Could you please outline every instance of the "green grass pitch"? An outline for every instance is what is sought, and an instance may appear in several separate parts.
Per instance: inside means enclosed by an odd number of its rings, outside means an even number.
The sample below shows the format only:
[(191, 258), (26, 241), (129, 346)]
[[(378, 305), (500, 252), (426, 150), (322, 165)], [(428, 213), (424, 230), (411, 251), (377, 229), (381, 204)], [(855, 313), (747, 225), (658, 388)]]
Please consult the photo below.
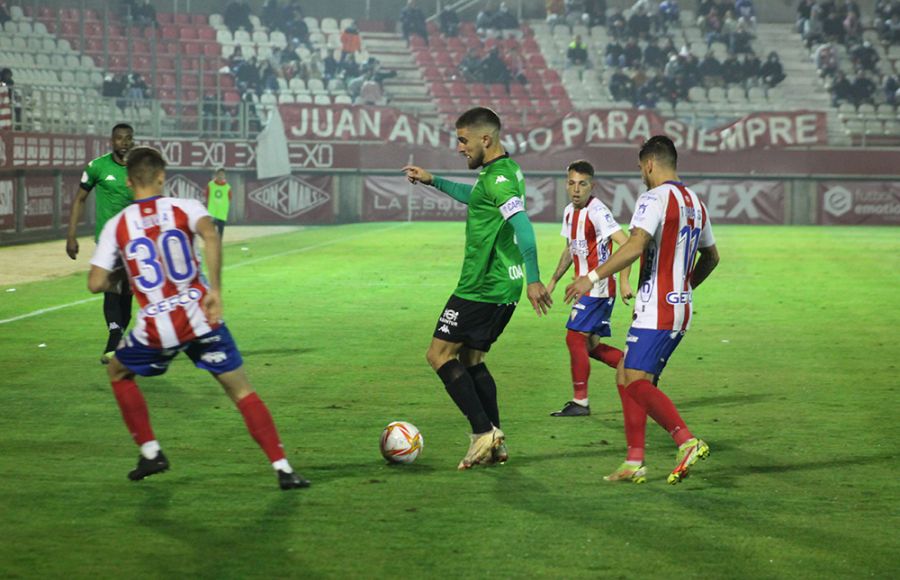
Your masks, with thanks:
[[(180, 357), (165, 377), (140, 380), (158, 436), (172, 463), (172, 471), (135, 484), (125, 479), (138, 454), (127, 434), (98, 360), (104, 332), (99, 300), (0, 325), (0, 573), (1, 577), (154, 578), (374, 578), (557, 577), (836, 578), (895, 577), (900, 566), (898, 427), (900, 231), (888, 228), (717, 227), (721, 266), (696, 293), (695, 323), (666, 370), (662, 386), (679, 407), (690, 428), (710, 443), (712, 455), (679, 487), (664, 483), (674, 461), (674, 445), (652, 420), (648, 426), (649, 483), (638, 487), (601, 481), (625, 457), (620, 408), (610, 369), (595, 363), (590, 381), (593, 416), (577, 420), (548, 417), (571, 396), (561, 286), (551, 316), (539, 319), (524, 302), (486, 361), (495, 376), (512, 460), (504, 466), (459, 473), (454, 469), (467, 447), (466, 423), (423, 358), (434, 324), (459, 275), (464, 232), (461, 222), (320, 227), (225, 246), (225, 317), (244, 355), (251, 379), (271, 409), (294, 466), (314, 482), (311, 489), (281, 493), (266, 459), (247, 434), (240, 416), (211, 378)], [(89, 297), (81, 275), (17, 286), (17, 292), (0, 292), (0, 320)], [(397, 419), (412, 421), (424, 432), (425, 453), (411, 466), (387, 466), (378, 454), (381, 428)], [(555, 223), (536, 226), (545, 282), (564, 246)], [(630, 312), (617, 304), (612, 342), (621, 347)]]

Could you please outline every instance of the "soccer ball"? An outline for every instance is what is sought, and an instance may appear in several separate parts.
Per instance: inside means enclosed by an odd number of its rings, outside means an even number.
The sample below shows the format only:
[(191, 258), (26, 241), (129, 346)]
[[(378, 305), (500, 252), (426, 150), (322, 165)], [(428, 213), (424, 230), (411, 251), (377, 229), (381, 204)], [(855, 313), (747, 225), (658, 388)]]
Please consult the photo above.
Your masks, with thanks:
[(409, 422), (401, 421), (394, 421), (387, 425), (382, 433), (380, 441), (380, 447), (383, 457), (391, 462), (408, 464), (414, 462), (422, 451), (424, 444), (424, 440), (418, 429)]

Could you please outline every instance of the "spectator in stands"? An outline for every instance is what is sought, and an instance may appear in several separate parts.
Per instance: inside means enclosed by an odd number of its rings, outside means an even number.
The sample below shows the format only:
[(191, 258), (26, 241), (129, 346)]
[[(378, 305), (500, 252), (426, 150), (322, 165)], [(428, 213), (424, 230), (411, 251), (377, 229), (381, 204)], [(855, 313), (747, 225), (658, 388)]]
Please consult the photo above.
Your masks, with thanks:
[(304, 19), (302, 9), (297, 3), (293, 3), (286, 8), (286, 16), (283, 21), (280, 29), (290, 41), (294, 48), (304, 45), (312, 52), (316, 51), (311, 42), (309, 28)]
[(827, 40), (840, 43), (844, 43), (844, 28), (842, 18), (836, 11), (832, 10), (823, 20), (823, 31), (824, 35)]
[(367, 75), (364, 79), (360, 89), (357, 102), (363, 104), (373, 106), (381, 106), (386, 104), (384, 94), (381, 85)]
[(332, 51), (326, 49), (322, 49), (325, 55), (322, 61), (322, 81), (327, 85), (332, 79), (339, 78), (341, 70), (339, 61), (334, 58)]
[(667, 60), (667, 56), (659, 46), (658, 38), (652, 36), (649, 40), (643, 54), (643, 63), (645, 67), (652, 69), (662, 70), (664, 67)]
[(722, 70), (723, 80), (727, 86), (743, 83), (744, 79), (742, 67), (735, 54), (729, 53), (722, 64)]
[(127, 96), (132, 106), (139, 106), (143, 105), (144, 100), (151, 97), (149, 87), (140, 73), (133, 73), (127, 76)]
[(564, 0), (545, 0), (545, 4), (546, 20), (551, 30), (558, 24), (560, 24), (564, 18), (565, 10)]
[(150, 0), (143, 0), (143, 2), (135, 7), (133, 14), (133, 23), (143, 29), (150, 27), (158, 27), (156, 8), (150, 3)]
[(851, 84), (851, 92), (853, 104), (858, 107), (862, 103), (874, 104), (874, 97), (876, 90), (875, 84), (866, 71), (858, 71), (853, 82)]
[(123, 79), (119, 76), (112, 73), (107, 73), (104, 77), (101, 89), (101, 96), (108, 98), (118, 98), (123, 96), (124, 88)]
[(380, 61), (375, 56), (370, 56), (366, 62), (362, 65), (361, 70), (364, 75), (370, 75), (371, 79), (375, 81), (383, 90), (383, 84), (386, 79), (398, 77), (398, 72), (395, 70), (388, 70), (384, 69)]
[(439, 28), (442, 34), (448, 37), (455, 37), (459, 35), (460, 21), (457, 12), (448, 6), (445, 6), (442, 10), (438, 18)]
[(236, 0), (228, 4), (224, 12), (223, 17), (224, 24), (228, 27), (232, 34), (242, 28), (248, 32), (252, 32), (253, 28), (252, 24), (249, 18), (251, 11), (246, 0)]
[(241, 93), (241, 102), (244, 104), (247, 117), (248, 131), (253, 134), (259, 133), (261, 127), (261, 123), (256, 106), (258, 96), (252, 88), (239, 84), (238, 88)]
[(880, 59), (879, 55), (875, 49), (869, 41), (865, 41), (861, 44), (859, 44), (850, 49), (849, 54), (851, 61), (856, 69), (871, 72), (875, 70)]
[(646, 39), (650, 35), (651, 25), (651, 19), (642, 5), (638, 7), (632, 14), (628, 21), (628, 30), (632, 38)]
[(884, 74), (881, 81), (881, 85), (884, 97), (885, 104), (896, 108), (898, 101), (898, 92), (900, 92), (900, 80), (896, 74)]
[(427, 46), (429, 44), (427, 27), (425, 17), (422, 11), (416, 6), (416, 0), (408, 0), (407, 4), (402, 10), (400, 14), (400, 19), (402, 32), (408, 43), (411, 34), (419, 35), (424, 41)]
[(850, 11), (847, 14), (843, 22), (844, 34), (844, 42), (849, 45), (858, 43), (861, 40), (863, 31), (861, 20), (854, 12)]
[(231, 55), (229, 56), (228, 61), (228, 67), (232, 74), (236, 76), (238, 70), (245, 61), (243, 54), (241, 45), (235, 45)]
[(757, 85), (759, 82), (761, 74), (762, 63), (758, 56), (752, 51), (745, 54), (742, 64), (745, 88)]
[(570, 66), (582, 66), (589, 67), (590, 63), (588, 59), (588, 49), (587, 44), (582, 41), (581, 35), (576, 35), (568, 47), (566, 55), (567, 59), (567, 64)]
[(260, 81), (260, 92), (270, 92), (273, 94), (278, 94), (279, 90), (278, 75), (275, 69), (267, 59), (261, 64), (259, 73)]
[(734, 7), (735, 13), (738, 18), (743, 17), (754, 20), (755, 22), (755, 12), (752, 0), (736, 0)]
[(677, 0), (663, 0), (658, 7), (657, 29), (663, 34), (667, 33), (670, 26), (678, 26), (680, 23), (680, 8)]
[(339, 74), (347, 83), (348, 81), (363, 74), (360, 66), (357, 62), (354, 54), (349, 54), (346, 58), (342, 59), (339, 64), (341, 72)]
[(699, 66), (699, 60), (690, 50), (689, 44), (682, 48), (682, 52), (678, 55), (681, 62), (681, 82), (684, 88), (685, 95), (690, 88), (699, 85), (701, 81)]
[(347, 55), (358, 53), (361, 49), (361, 39), (358, 28), (354, 20), (349, 25), (341, 34), (340, 41), (341, 41), (342, 53), (341, 60), (345, 59)]
[(494, 37), (499, 27), (496, 22), (497, 14), (492, 1), (488, 0), (482, 10), (479, 11), (476, 17), (475, 24), (476, 32), (482, 37), (487, 36)]
[(249, 91), (254, 91), (257, 95), (261, 93), (259, 69), (258, 67), (257, 58), (254, 56), (245, 61), (238, 67), (236, 75), (236, 81), (245, 85)]
[(806, 26), (806, 22), (809, 20), (812, 7), (815, 5), (815, 0), (799, 0), (796, 13), (797, 13), (795, 28), (798, 33), (803, 34)]
[(622, 12), (617, 10), (610, 15), (607, 26), (609, 32), (613, 39), (624, 40), (628, 35), (627, 26), (627, 22)]
[(722, 74), (722, 63), (716, 58), (713, 50), (708, 50), (706, 54), (699, 64), (699, 72), (702, 85), (708, 88), (716, 86), (722, 86), (724, 82)]
[(489, 51), (487, 55), (482, 61), (480, 67), (485, 82), (491, 84), (504, 84), (508, 93), (512, 76), (506, 64), (500, 56), (499, 47), (496, 46)]
[(604, 61), (608, 67), (617, 67), (624, 66), (624, 49), (619, 40), (614, 37), (610, 41), (605, 48), (604, 53)]
[(773, 88), (782, 82), (786, 78), (778, 53), (772, 50), (769, 54), (766, 61), (762, 65), (760, 69), (760, 77), (764, 85), (769, 88)]
[(664, 91), (664, 87), (661, 77), (656, 72), (648, 71), (646, 79), (640, 88), (636, 91), (635, 100), (635, 105), (639, 108), (655, 108), (659, 100), (663, 99)]
[(476, 48), (470, 47), (458, 66), (458, 73), (468, 82), (480, 82), (484, 79), (481, 73), (481, 59)]
[(585, 13), (584, 0), (564, 0), (565, 12), (565, 19), (567, 24), (571, 28), (578, 24), (582, 23), (586, 20)]
[(271, 31), (276, 30), (282, 30), (283, 17), (284, 13), (279, 5), (278, 0), (266, 0), (262, 8), (260, 15), (260, 22)]
[(614, 101), (623, 101), (634, 102), (634, 85), (632, 80), (621, 68), (617, 68), (610, 78), (609, 85), (610, 95)]
[(682, 75), (682, 64), (677, 54), (671, 54), (667, 63), (664, 69), (664, 77), (673, 81)]
[(11, 16), (6, 5), (5, 0), (0, 0), (0, 26), (11, 20)]
[(677, 55), (678, 51), (674, 43), (673, 37), (667, 37), (661, 49), (665, 56), (667, 62), (672, 55)]
[(723, 34), (723, 24), (715, 10), (710, 10), (705, 16), (701, 17), (700, 24), (700, 29), (706, 40), (708, 50), (714, 42), (726, 42), (725, 38)]
[(730, 36), (730, 41), (729, 45), (730, 51), (736, 54), (744, 54), (752, 52), (751, 42), (753, 37), (749, 30), (746, 29), (743, 23), (739, 21), (735, 30)]
[(839, 62), (837, 53), (830, 41), (818, 46), (814, 53), (814, 61), (820, 76), (825, 77), (833, 76), (839, 69)]
[(811, 8), (809, 17), (805, 22), (804, 27), (802, 32), (802, 36), (806, 44), (807, 48), (811, 48), (815, 44), (823, 42), (825, 38), (824, 32), (823, 13), (821, 6), (815, 3)]
[(584, 10), (587, 17), (587, 25), (591, 27), (596, 26), (605, 26), (606, 24), (607, 0), (585, 0)]
[(498, 10), (494, 18), (494, 27), (501, 31), (506, 30), (516, 30), (520, 28), (520, 24), (517, 17), (511, 12), (506, 2), (501, 2)]
[(207, 135), (212, 134), (218, 134), (221, 129), (220, 120), (220, 116), (224, 110), (221, 106), (217, 97), (213, 92), (209, 91), (204, 94), (202, 101), (202, 121), (203, 133)]
[(890, 18), (884, 21), (884, 25), (882, 35), (882, 39), (886, 42), (893, 45), (900, 44), (900, 7), (894, 11)]
[(853, 97), (852, 86), (850, 82), (842, 71), (837, 71), (830, 83), (826, 85), (831, 95), (831, 100), (832, 106), (837, 107), (841, 104), (846, 103), (852, 103)]
[(641, 63), (643, 54), (639, 45), (636, 37), (630, 37), (623, 48), (622, 59), (624, 66), (628, 68), (633, 68), (638, 67)]

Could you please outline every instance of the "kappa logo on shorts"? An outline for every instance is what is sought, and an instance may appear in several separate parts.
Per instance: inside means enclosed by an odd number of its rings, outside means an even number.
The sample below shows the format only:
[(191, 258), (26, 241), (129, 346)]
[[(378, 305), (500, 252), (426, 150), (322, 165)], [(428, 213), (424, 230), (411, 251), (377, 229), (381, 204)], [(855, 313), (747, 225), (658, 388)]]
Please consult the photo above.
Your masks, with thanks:
[(205, 353), (201, 356), (201, 360), (210, 364), (218, 364), (223, 362), (227, 360), (227, 355), (223, 352), (217, 351)]
[(450, 330), (448, 326), (445, 324), (444, 323), (438, 330), (443, 333), (450, 334)]

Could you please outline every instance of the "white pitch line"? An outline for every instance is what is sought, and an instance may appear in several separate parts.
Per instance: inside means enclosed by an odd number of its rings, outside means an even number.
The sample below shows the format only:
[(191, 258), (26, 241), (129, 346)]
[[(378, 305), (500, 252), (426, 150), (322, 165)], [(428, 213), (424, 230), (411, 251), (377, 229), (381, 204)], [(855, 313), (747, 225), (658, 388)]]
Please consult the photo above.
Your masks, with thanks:
[[(230, 265), (223, 268), (224, 270), (228, 270), (291, 254), (315, 250), (324, 247), (341, 243), (353, 239), (374, 233), (384, 232), (401, 227), (405, 227), (409, 224), (405, 222), (400, 224), (377, 230), (364, 232), (335, 240), (277, 253)], [(103, 296), (92, 297), (69, 303), (41, 309), (7, 319), (0, 320), (0, 325), (9, 323), (41, 315), (47, 313), (90, 302), (100, 300)]]

